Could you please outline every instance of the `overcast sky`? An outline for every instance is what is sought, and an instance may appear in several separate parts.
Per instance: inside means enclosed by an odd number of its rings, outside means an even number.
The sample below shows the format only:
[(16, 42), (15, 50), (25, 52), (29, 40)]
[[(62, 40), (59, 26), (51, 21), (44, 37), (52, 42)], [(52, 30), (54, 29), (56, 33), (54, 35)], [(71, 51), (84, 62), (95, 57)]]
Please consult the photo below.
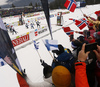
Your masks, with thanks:
[(0, 5), (6, 5), (8, 3), (6, 1), (8, 0), (0, 0)]

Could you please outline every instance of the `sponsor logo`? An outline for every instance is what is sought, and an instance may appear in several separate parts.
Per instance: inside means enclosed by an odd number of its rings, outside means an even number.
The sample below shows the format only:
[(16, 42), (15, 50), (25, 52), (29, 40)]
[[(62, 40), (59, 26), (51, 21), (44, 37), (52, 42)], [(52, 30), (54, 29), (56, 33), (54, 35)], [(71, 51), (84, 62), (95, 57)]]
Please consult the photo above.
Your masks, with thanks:
[(28, 34), (26, 35), (25, 35), (16, 39), (12, 40), (12, 43), (14, 47), (19, 45), (29, 40), (29, 34)]
[(35, 29), (35, 33), (34, 31), (36, 37), (38, 34), (38, 29)]
[(40, 34), (47, 31), (47, 29), (42, 29), (44, 30), (38, 31), (38, 34)]
[(50, 14), (50, 18), (54, 17), (53, 13), (51, 16)]

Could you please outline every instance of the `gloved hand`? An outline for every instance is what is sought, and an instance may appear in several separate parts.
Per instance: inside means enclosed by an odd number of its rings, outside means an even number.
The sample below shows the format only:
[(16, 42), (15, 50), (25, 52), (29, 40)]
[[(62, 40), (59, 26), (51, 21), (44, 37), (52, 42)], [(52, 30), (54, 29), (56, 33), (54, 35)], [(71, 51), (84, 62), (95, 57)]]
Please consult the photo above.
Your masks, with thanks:
[(45, 61), (41, 59), (40, 59), (41, 64)]
[(40, 59), (41, 64), (44, 68), (45, 67), (49, 65), (43, 61), (45, 60)]
[(24, 78), (26, 78), (27, 77), (25, 68), (22, 72)]

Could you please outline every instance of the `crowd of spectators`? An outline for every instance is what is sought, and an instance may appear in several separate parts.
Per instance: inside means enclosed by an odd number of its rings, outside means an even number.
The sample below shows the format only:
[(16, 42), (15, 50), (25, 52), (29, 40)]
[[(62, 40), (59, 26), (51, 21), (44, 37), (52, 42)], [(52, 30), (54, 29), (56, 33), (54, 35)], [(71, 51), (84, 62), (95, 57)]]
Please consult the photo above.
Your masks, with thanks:
[(0, 9), (0, 11), (1, 17), (5, 17), (10, 16), (19, 15), (23, 13), (21, 12), (27, 13), (31, 13), (36, 11), (38, 10), (34, 9), (35, 8), (30, 6), (28, 7), (18, 7), (12, 8)]

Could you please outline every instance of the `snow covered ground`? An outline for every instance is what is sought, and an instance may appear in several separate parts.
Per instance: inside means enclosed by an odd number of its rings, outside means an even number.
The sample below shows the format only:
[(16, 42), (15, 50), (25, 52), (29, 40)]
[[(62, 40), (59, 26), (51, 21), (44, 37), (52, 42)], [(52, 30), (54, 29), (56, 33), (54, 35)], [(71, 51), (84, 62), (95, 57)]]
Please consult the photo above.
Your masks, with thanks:
[[(22, 68), (22, 69), (26, 69), (26, 73), (32, 82), (39, 82), (43, 81), (43, 77), (42, 79), (43, 73), (43, 68), (40, 63), (40, 59), (39, 54), (41, 57), (41, 59), (45, 60), (45, 62), (49, 64), (50, 66), (52, 62), (52, 58), (53, 59), (51, 55), (52, 53), (47, 51), (47, 50), (42, 40), (47, 39), (51, 39), (50, 35), (48, 35), (38, 40), (37, 42), (39, 42), (39, 51), (38, 49), (39, 55), (38, 54), (34, 47), (34, 45), (35, 44), (31, 43), (28, 45), (24, 47), (19, 49), (20, 50), (16, 50), (16, 53)], [(100, 8), (100, 4), (96, 5), (89, 5), (83, 8), (77, 8), (74, 13), (71, 13), (71, 12), (68, 14), (63, 15), (64, 22), (63, 26), (69, 26), (72, 30), (79, 31), (80, 31), (79, 28), (77, 28), (75, 24), (71, 21), (68, 19), (71, 18), (78, 19), (83, 18), (83, 13), (84, 13), (89, 16), (96, 18), (97, 17), (94, 13), (94, 12), (99, 10)], [(12, 68), (7, 65), (0, 67), (0, 87), (19, 87), (18, 81), (17, 80), (16, 73)], [(52, 17), (51, 19), (51, 23), (52, 31), (58, 30), (57, 31), (53, 33), (53, 38), (54, 40), (58, 40), (58, 44), (62, 44), (63, 46), (67, 48), (72, 49), (70, 43), (69, 38), (64, 32), (62, 28), (62, 26), (58, 26), (56, 25), (57, 23), (57, 17)], [(14, 27), (18, 33), (17, 35), (12, 35), (10, 32), (9, 34), (11, 38), (13, 38), (24, 33), (26, 33), (30, 31), (31, 31), (35, 30), (30, 28), (26, 30), (25, 25), (21, 25), (23, 26), (14, 26)], [(8, 23), (8, 24), (12, 22), (18, 21), (18, 18), (5, 18), (7, 19), (3, 19), (3, 21)], [(41, 27), (46, 26), (47, 26), (46, 20), (44, 19), (45, 20), (40, 20), (41, 24)], [(62, 11), (68, 11), (65, 9), (60, 9), (58, 10), (52, 11), (52, 13), (56, 13)], [(30, 19), (35, 17), (27, 17), (29, 18), (25, 18), (25, 20)], [(79, 34), (75, 34), (74, 32), (75, 36), (73, 37), (78, 38), (76, 37), (80, 35)], [(42, 14), (38, 16), (42, 16), (45, 14)], [(86, 26), (84, 29), (88, 29)], [(37, 28), (36, 26), (35, 24), (35, 28)]]

